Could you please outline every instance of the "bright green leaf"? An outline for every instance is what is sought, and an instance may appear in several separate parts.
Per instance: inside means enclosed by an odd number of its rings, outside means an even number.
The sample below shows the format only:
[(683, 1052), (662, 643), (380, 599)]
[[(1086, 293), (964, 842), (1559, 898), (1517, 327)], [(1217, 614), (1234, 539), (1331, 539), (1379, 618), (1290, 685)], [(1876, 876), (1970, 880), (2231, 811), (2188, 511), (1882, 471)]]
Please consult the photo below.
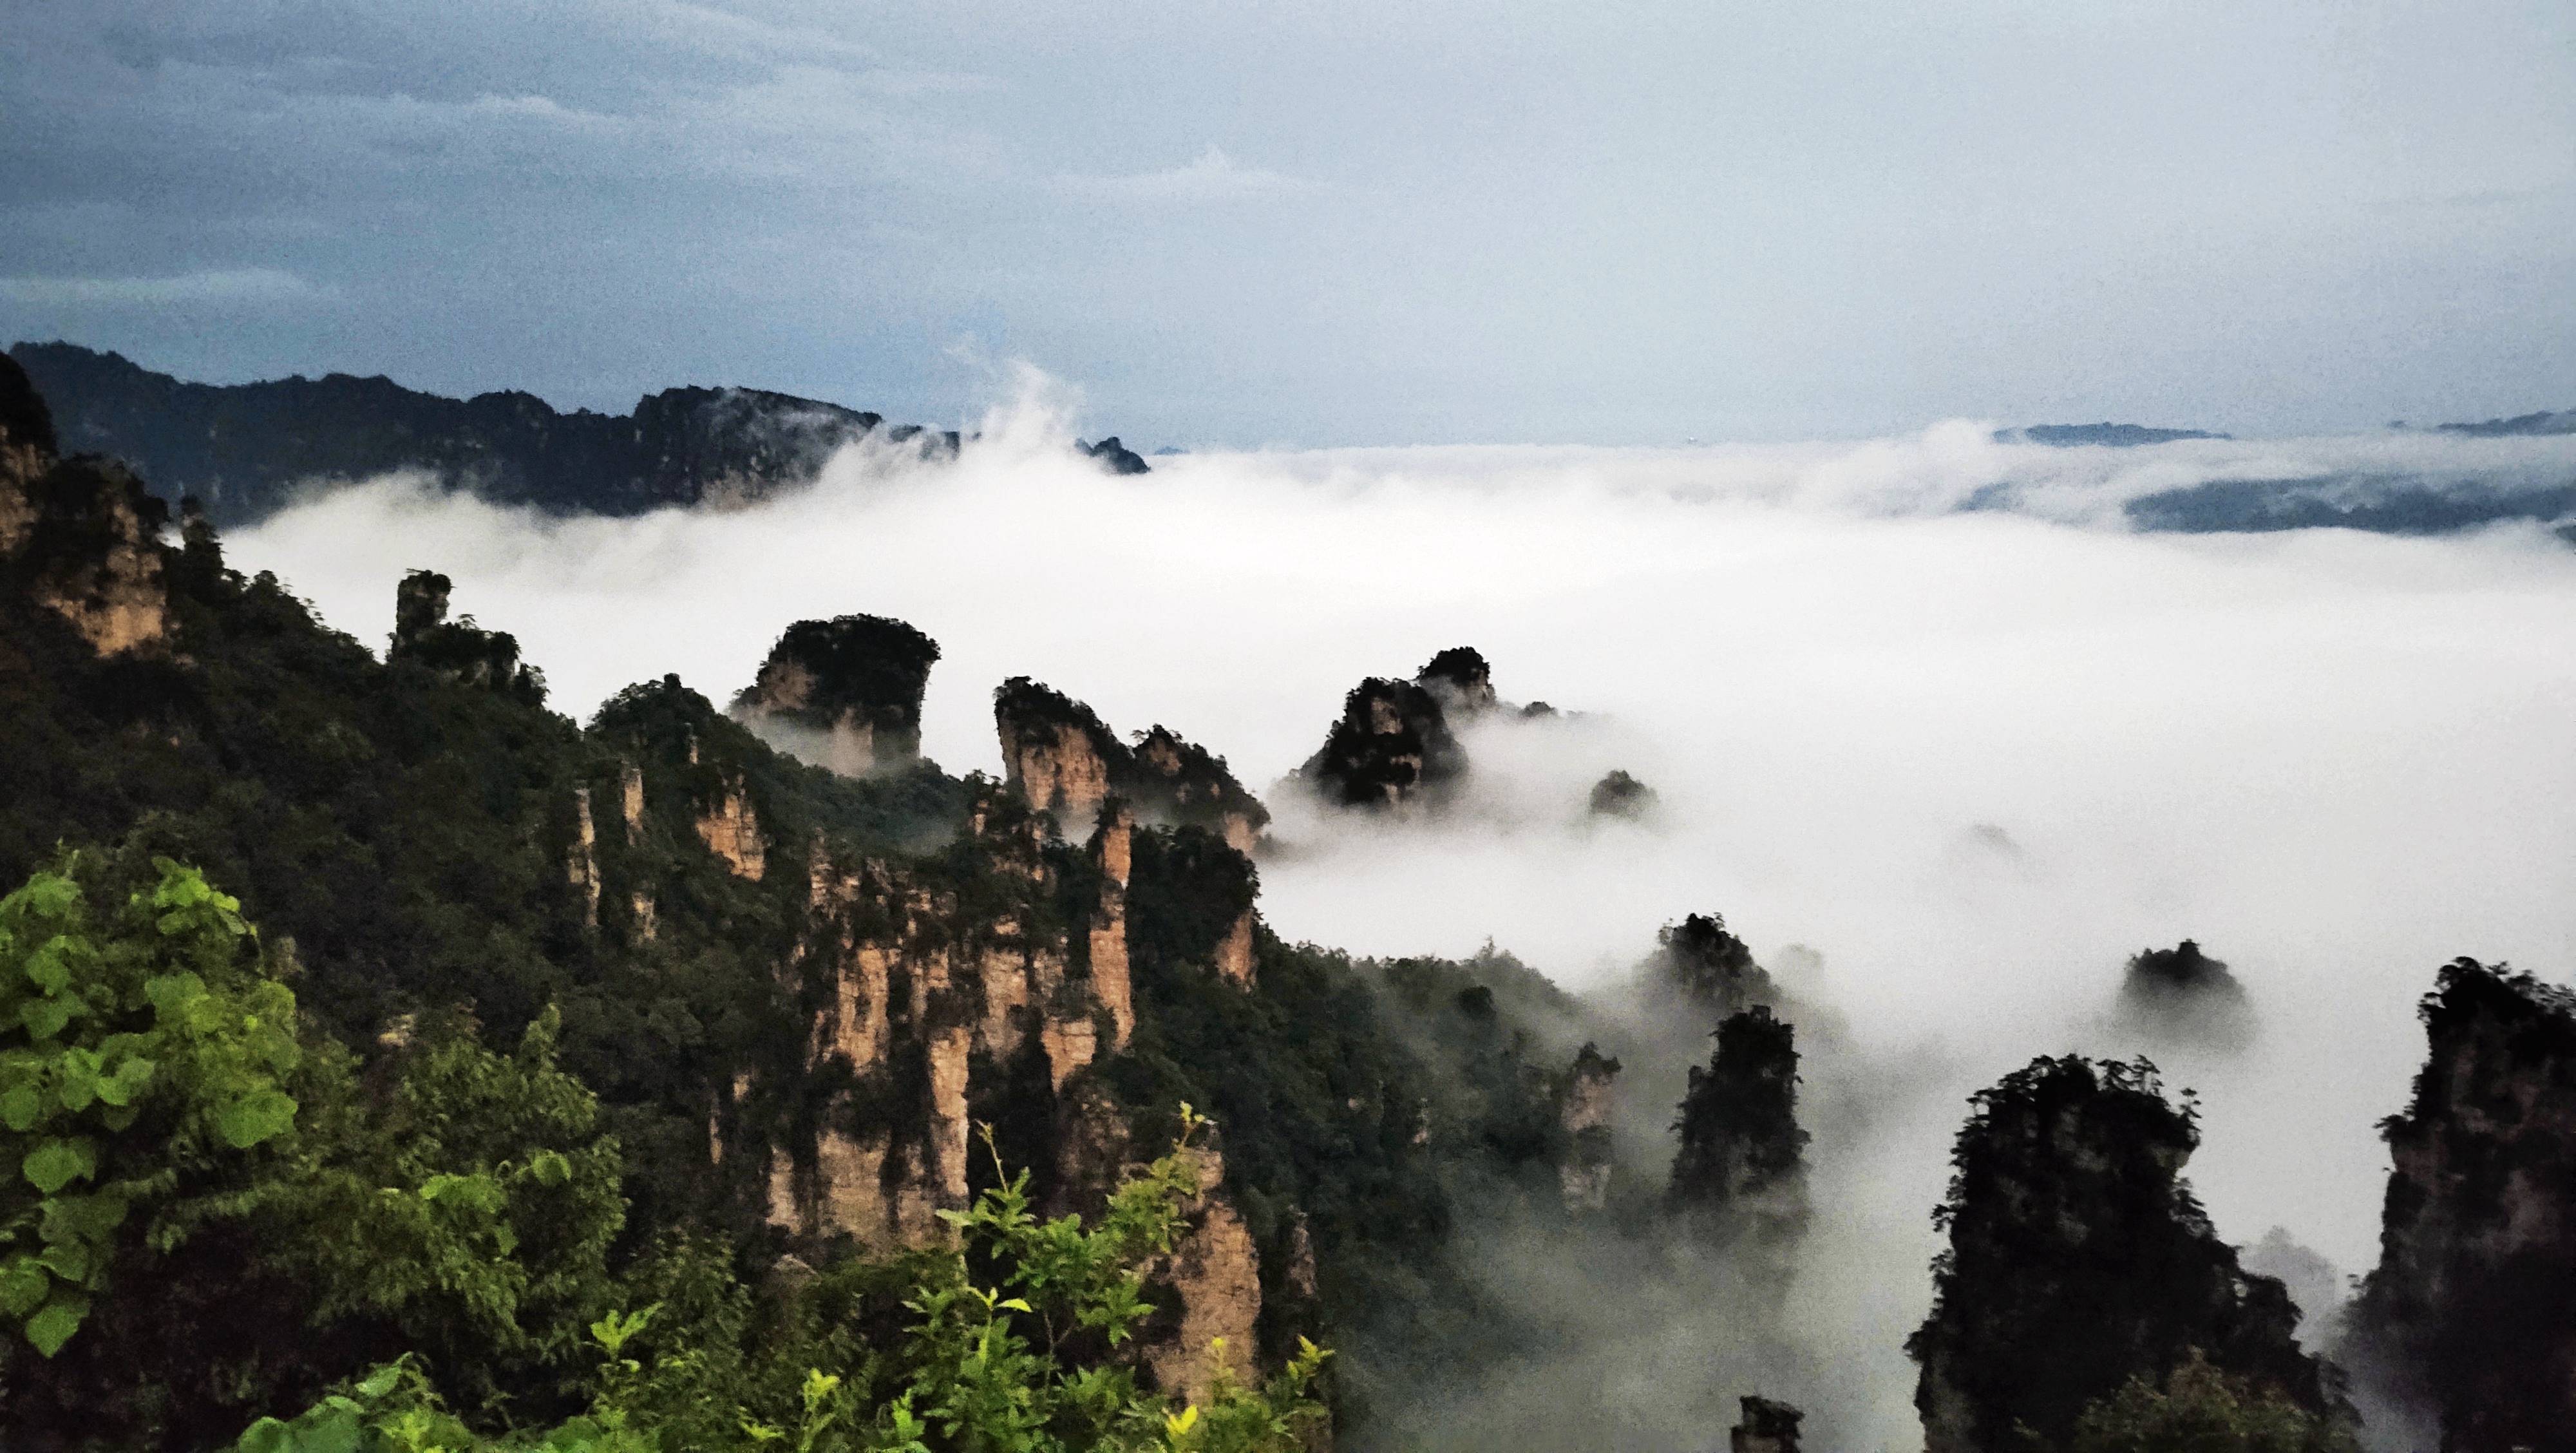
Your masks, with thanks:
[(88, 1142), (77, 1140), (49, 1140), (28, 1153), (22, 1161), (22, 1173), (42, 1194), (51, 1195), (75, 1179), (86, 1179), (96, 1172), (95, 1152)]
[(183, 1011), (191, 1004), (206, 997), (207, 992), (202, 979), (192, 971), (158, 976), (146, 980), (145, 993), (163, 1019), (167, 1020)]
[(293, 1098), (274, 1088), (265, 1088), (246, 1095), (223, 1110), (218, 1117), (218, 1126), (225, 1139), (236, 1148), (248, 1148), (282, 1133), (292, 1127), (299, 1106)]
[(75, 1332), (86, 1315), (89, 1306), (86, 1296), (63, 1296), (50, 1302), (25, 1321), (24, 1331), (29, 1340), (44, 1357), (53, 1357)]
[(13, 1132), (25, 1132), (33, 1128), (42, 1112), (44, 1096), (35, 1084), (21, 1082), (0, 1093), (0, 1122)]
[(28, 1000), (20, 1008), (20, 1021), (32, 1037), (38, 1040), (50, 1040), (60, 1033), (80, 1006), (77, 1000), (67, 996)]
[(65, 950), (72, 942), (65, 936), (57, 936), (28, 955), (24, 968), (25, 976), (48, 996), (59, 994), (69, 985), (71, 967), (64, 961)]
[(51, 1277), (33, 1257), (21, 1256), (12, 1259), (5, 1267), (0, 1267), (0, 1312), (14, 1318), (23, 1318), (42, 1304), (51, 1286)]

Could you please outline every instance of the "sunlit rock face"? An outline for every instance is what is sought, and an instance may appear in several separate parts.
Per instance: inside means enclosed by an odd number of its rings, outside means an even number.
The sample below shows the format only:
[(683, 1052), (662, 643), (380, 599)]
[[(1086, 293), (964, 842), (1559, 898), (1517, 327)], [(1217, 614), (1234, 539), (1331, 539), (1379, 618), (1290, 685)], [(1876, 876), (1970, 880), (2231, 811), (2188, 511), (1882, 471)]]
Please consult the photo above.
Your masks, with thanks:
[(928, 636), (901, 621), (869, 615), (848, 615), (825, 620), (798, 621), (786, 629), (762, 665), (754, 684), (735, 697), (731, 713), (791, 752), (846, 777), (910, 766), (919, 759), (921, 710), (929, 674), (940, 650)]
[(57, 458), (51, 417), (22, 370), (12, 362), (0, 364), (0, 566), (28, 599), (62, 619), (100, 656), (147, 654), (161, 649), (170, 631), (160, 531), (168, 512), (123, 465), (97, 457)]
[(1112, 789), (1113, 774), (1127, 775), (1129, 751), (1088, 707), (1026, 677), (1010, 679), (995, 691), (995, 714), (1008, 786), (1018, 789), (1034, 808), (1052, 814), (1070, 832), (1088, 832)]
[(2025, 1426), (2049, 1446), (2062, 1446), (2085, 1407), (2138, 1375), (2160, 1381), (2196, 1348), (2221, 1369), (2276, 1385), (2310, 1411), (2342, 1413), (2334, 1370), (2302, 1351), (2293, 1334), (2298, 1313), (2280, 1282), (2245, 1271), (2234, 1248), (2219, 1240), (2180, 1171), (2199, 1141), (2192, 1113), (2168, 1104), (2151, 1066), (2070, 1058), (2041, 1058), (1980, 1094), (1954, 1148), (1952, 1189), (1935, 1218), (1949, 1240), (1935, 1271), (1935, 1307), (1906, 1345), (1920, 1367), (1916, 1399), (1929, 1453), (1997, 1453), (2026, 1446)]
[(2576, 995), (2525, 976), (2463, 958), (2444, 968), (2421, 1009), (2429, 1053), (2406, 1110), (2382, 1125), (2394, 1163), (2384, 1203), (2381, 1258), (2353, 1312), (2355, 1338), (2378, 1367), (2399, 1369), (2400, 1388), (2438, 1408), (2445, 1450), (2566, 1449), (2576, 1443), (2576, 1186)]

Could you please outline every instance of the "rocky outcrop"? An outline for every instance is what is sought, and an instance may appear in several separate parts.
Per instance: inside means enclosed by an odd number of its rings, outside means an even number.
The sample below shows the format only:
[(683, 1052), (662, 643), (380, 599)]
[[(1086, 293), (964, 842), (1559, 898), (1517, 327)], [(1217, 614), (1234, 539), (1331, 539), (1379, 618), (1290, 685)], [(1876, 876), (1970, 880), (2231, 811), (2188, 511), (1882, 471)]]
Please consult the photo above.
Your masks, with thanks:
[(603, 884), (590, 788), (585, 785), (574, 790), (574, 836), (567, 864), (567, 881), (584, 902), (585, 927), (594, 930), (598, 927)]
[(2176, 948), (2144, 951), (2129, 959), (2118, 998), (2118, 1018), (2126, 1028), (2151, 1038), (2195, 1042), (2218, 1048), (2241, 1048), (2253, 1039), (2257, 1025), (2248, 995), (2226, 964), (2205, 954), (2196, 942), (2185, 938)]
[(1047, 1093), (1061, 1098), (1102, 1052), (1105, 1023), (1110, 1047), (1123, 1046), (1135, 1023), (1125, 955), (1124, 901), (1132, 821), (1120, 810), (1107, 815), (1088, 850), (1099, 882), (1073, 922), (1085, 925), (1085, 953), (1076, 954), (1058, 900), (1068, 890), (1027, 806), (989, 790), (972, 813), (971, 846), (978, 866), (963, 880), (881, 857), (841, 861), (820, 841), (807, 869), (812, 927), (796, 969), (823, 990), (805, 1054), (804, 1083), (830, 1087), (810, 1148), (790, 1143), (774, 1152), (790, 1168), (770, 1206), (773, 1221), (803, 1235), (845, 1234), (876, 1248), (930, 1244), (948, 1234), (937, 1213), (965, 1205), (971, 1100), (988, 1089), (977, 1077), (1043, 1058)]
[(693, 823), (700, 840), (735, 876), (756, 882), (763, 877), (766, 866), (766, 852), (761, 830), (742, 780), (738, 776), (725, 782), (715, 800)]
[(840, 775), (856, 777), (911, 764), (919, 759), (921, 711), (929, 673), (940, 653), (931, 638), (903, 622), (870, 615), (848, 615), (826, 620), (799, 621), (786, 629), (763, 664), (753, 685), (736, 696), (731, 712), (777, 746)]
[(157, 538), (169, 512), (123, 465), (101, 458), (57, 459), (53, 425), (25, 375), (13, 364), (0, 364), (0, 571), (12, 588), (66, 622), (101, 657), (148, 653), (162, 649), (170, 630), (163, 547)]
[(1615, 1109), (1615, 1081), (1622, 1068), (1618, 1060), (1602, 1055), (1593, 1043), (1583, 1044), (1568, 1074), (1559, 1099), (1559, 1124), (1566, 1146), (1559, 1168), (1561, 1194), (1567, 1210), (1577, 1212), (1599, 1211), (1606, 1208), (1613, 1168), (1613, 1139), (1612, 1120)]
[(1371, 677), (1352, 689), (1322, 748), (1298, 769), (1298, 777), (1326, 801), (1340, 806), (1390, 809), (1433, 801), (1466, 775), (1466, 755), (1453, 734), (1437, 696), (1414, 682)]
[(1729, 931), (1721, 914), (1690, 914), (1676, 924), (1667, 924), (1658, 931), (1656, 950), (1642, 970), (1648, 1001), (1676, 1004), (1698, 1017), (1698, 1023), (1713, 1026), (1757, 1004), (1777, 1005), (1778, 989), (1743, 941)]
[(460, 401), (405, 389), (385, 378), (338, 375), (211, 387), (149, 372), (118, 356), (63, 343), (17, 344), (10, 351), (49, 402), (66, 446), (125, 459), (165, 490), (201, 497), (220, 526), (252, 523), (282, 508), (306, 488), (357, 481), (400, 470), (424, 470), (486, 499), (560, 512), (632, 515), (670, 506), (735, 506), (810, 482), (837, 451), (862, 440), (935, 458), (955, 455), (959, 436), (884, 424), (880, 416), (810, 399), (752, 389), (678, 388), (643, 396), (631, 414), (561, 413), (529, 393), (495, 392)]
[(1197, 1173), (1198, 1194), (1184, 1205), (1185, 1225), (1171, 1252), (1148, 1263), (1149, 1301), (1169, 1296), (1178, 1306), (1171, 1332), (1147, 1344), (1143, 1357), (1158, 1386), (1198, 1405), (1207, 1402), (1221, 1366), (1246, 1385), (1253, 1381), (1256, 1331), (1262, 1305), (1258, 1249), (1245, 1220), (1223, 1187), (1223, 1159), (1214, 1148), (1192, 1146), (1183, 1151)]
[(1093, 443), (1076, 442), (1077, 451), (1098, 463), (1110, 474), (1124, 476), (1140, 475), (1150, 472), (1150, 467), (1142, 456), (1124, 446), (1118, 436), (1110, 436)]
[(2564, 1450), (2576, 1432), (2576, 1179), (2576, 994), (2463, 958), (2444, 968), (2421, 1008), (2429, 1052), (2406, 1110), (2382, 1124), (2393, 1164), (2384, 1204), (2380, 1259), (2352, 1313), (2353, 1332), (2377, 1368), (2394, 1369), (2397, 1391), (2429, 1403), (2440, 1412), (2444, 1453), (2501, 1453), (2517, 1447)]
[(1193, 825), (1215, 830), (1231, 848), (1248, 855), (1254, 852), (1271, 816), (1261, 802), (1237, 781), (1224, 760), (1158, 724), (1137, 738), (1128, 757), (1132, 767), (1120, 788), (1145, 820), (1164, 826)]
[(1730, 1430), (1729, 1453), (1799, 1453), (1802, 1411), (1794, 1406), (1758, 1396), (1741, 1397), (1739, 1422)]
[(1920, 1367), (1916, 1401), (1924, 1422), (1927, 1453), (1992, 1453), (2065, 1443), (2085, 1407), (2139, 1376), (2158, 1382), (2197, 1349), (2223, 1370), (2276, 1386), (2309, 1412), (2342, 1412), (2334, 1370), (2302, 1351), (2293, 1334), (2298, 1313), (2280, 1282), (2245, 1271), (2235, 1250), (2220, 1240), (2179, 1172), (2199, 1140), (2194, 1118), (2166, 1102), (2152, 1066), (2070, 1058), (2040, 1059), (1978, 1095), (1955, 1146), (1950, 1191), (1935, 1217), (1949, 1244), (1934, 1266), (1935, 1304), (1906, 1347)]
[(454, 622), (448, 621), (452, 581), (442, 573), (415, 569), (398, 582), (395, 627), (388, 646), (388, 661), (415, 663), (467, 685), (499, 691), (530, 704), (542, 704), (544, 692), (543, 676), (534, 667), (522, 664), (517, 640), (508, 633), (480, 629), (470, 616)]
[(1452, 647), (1439, 652), (1416, 674), (1415, 682), (1433, 695), (1451, 720), (1469, 719), (1495, 709), (1499, 705), (1488, 661), (1473, 647)]
[(995, 691), (995, 713), (1008, 785), (1018, 789), (1031, 805), (1054, 816), (1070, 830), (1088, 831), (1112, 788), (1112, 774), (1126, 768), (1128, 751), (1089, 708), (1023, 676), (1007, 681)]
[(1588, 811), (1595, 816), (1641, 821), (1653, 815), (1658, 802), (1657, 794), (1648, 786), (1624, 770), (1614, 769), (1606, 774), (1594, 785), (1588, 796)]
[(1125, 1049), (1135, 1026), (1135, 1012), (1132, 995), (1127, 898), (1133, 863), (1134, 819), (1121, 807), (1103, 815), (1088, 850), (1101, 878), (1100, 897), (1088, 925), (1087, 961), (1090, 990), (1111, 1020), (1113, 1049)]
[(1809, 1138), (1796, 1119), (1799, 1056), (1793, 1026), (1759, 1005), (1726, 1018), (1715, 1034), (1716, 1047), (1708, 1067), (1692, 1066), (1676, 1121), (1679, 1143), (1667, 1192), (1667, 1205), (1704, 1233), (1730, 1236), (1745, 1231), (1772, 1237), (1796, 1231), (1806, 1218), (1804, 1151)]

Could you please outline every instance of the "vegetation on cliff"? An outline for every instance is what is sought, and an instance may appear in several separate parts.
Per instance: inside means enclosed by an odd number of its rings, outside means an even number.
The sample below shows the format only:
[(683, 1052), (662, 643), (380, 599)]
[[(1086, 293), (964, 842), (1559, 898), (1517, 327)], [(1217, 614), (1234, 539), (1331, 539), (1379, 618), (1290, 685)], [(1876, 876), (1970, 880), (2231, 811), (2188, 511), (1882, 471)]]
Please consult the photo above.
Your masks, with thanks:
[(2158, 1381), (2198, 1351), (2217, 1369), (2274, 1388), (2310, 1414), (2342, 1414), (2337, 1371), (2301, 1349), (2292, 1333), (2298, 1315), (2280, 1282), (2244, 1271), (2235, 1249), (2220, 1241), (2180, 1172), (2199, 1139), (2194, 1107), (2168, 1103), (2153, 1065), (2068, 1057), (2037, 1059), (1976, 1096), (1952, 1154), (1953, 1180), (1935, 1220), (1949, 1242), (1934, 1264), (1935, 1306), (1906, 1346), (1921, 1368), (1917, 1397), (1930, 1453), (2003, 1453), (2031, 1434), (2053, 1446), (2072, 1437), (2086, 1408), (2140, 1375)]

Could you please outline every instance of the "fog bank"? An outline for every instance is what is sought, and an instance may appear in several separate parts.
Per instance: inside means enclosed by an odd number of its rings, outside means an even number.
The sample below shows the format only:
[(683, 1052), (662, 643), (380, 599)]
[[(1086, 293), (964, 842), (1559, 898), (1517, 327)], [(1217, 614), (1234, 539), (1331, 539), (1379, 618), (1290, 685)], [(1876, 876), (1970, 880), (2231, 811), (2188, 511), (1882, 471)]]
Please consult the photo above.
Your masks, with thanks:
[[(2194, 482), (2376, 469), (2461, 477), (2576, 478), (2576, 442), (2416, 437), (2068, 450), (1995, 443), (1985, 423), (1860, 444), (1674, 451), (1463, 449), (1183, 456), (1117, 479), (1068, 454), (1061, 415), (1030, 407), (988, 419), (985, 442), (945, 469), (845, 457), (810, 491), (741, 511), (549, 522), (393, 479), (320, 500), (227, 540), (236, 567), (274, 570), (334, 624), (380, 647), (404, 568), (450, 573), (458, 609), (518, 636), (567, 712), (669, 671), (720, 702), (744, 684), (787, 622), (860, 610), (904, 618), (941, 643), (924, 716), (924, 750), (951, 770), (998, 770), (988, 693), (1023, 673), (1087, 702), (1124, 732), (1162, 723), (1222, 754), (1279, 815), (1261, 901), (1279, 932), (1372, 953), (1468, 953), (1489, 937), (1575, 989), (1624, 971), (1684, 912), (1720, 912), (1797, 991), (1847, 1019), (1855, 1055), (1907, 1069), (1889, 1099), (1818, 1162), (1818, 1246), (1790, 1300), (1814, 1352), (1868, 1387), (1852, 1436), (1902, 1447), (1913, 1438), (1901, 1341), (1928, 1299), (1929, 1219), (1965, 1094), (2038, 1052), (2131, 1052), (2107, 1016), (2127, 956), (2191, 936), (2234, 967), (2262, 1026), (2250, 1050), (2161, 1055), (2169, 1082), (2201, 1091), (2206, 1144), (2190, 1171), (2225, 1236), (2250, 1245), (2276, 1224), (2347, 1272), (2372, 1263), (2385, 1158), (2372, 1123), (2398, 1107), (2422, 1050), (2412, 1005), (2440, 962), (2465, 953), (2567, 980), (2576, 958), (2576, 554), (2535, 526), (2424, 540), (2316, 530), (2252, 536), (2131, 534), (2121, 502)], [(1501, 694), (1587, 713), (1580, 719), (1476, 728), (1468, 806), (1451, 819), (1359, 828), (1271, 787), (1319, 744), (1349, 687), (1463, 643), (1489, 656)], [(1661, 808), (1643, 823), (1585, 819), (1584, 792), (1614, 766), (1655, 788)], [(2016, 507), (1961, 510), (2001, 483)]]

